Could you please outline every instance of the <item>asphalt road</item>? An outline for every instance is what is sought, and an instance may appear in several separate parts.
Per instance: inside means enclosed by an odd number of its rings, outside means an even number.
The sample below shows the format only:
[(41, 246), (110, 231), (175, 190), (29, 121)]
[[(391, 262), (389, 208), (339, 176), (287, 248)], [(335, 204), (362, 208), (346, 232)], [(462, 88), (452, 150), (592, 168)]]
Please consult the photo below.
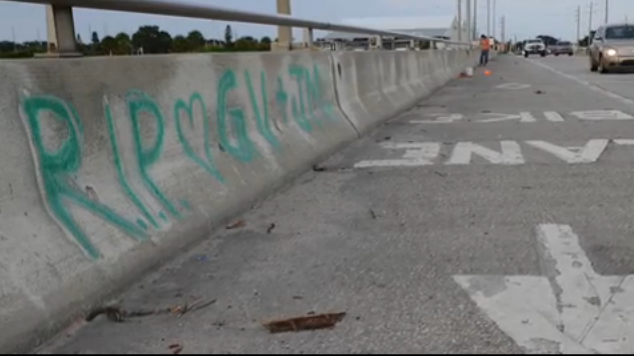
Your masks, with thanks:
[[(590, 72), (586, 57), (530, 57), (501, 56), (489, 65), (490, 77), (477, 68), (474, 78), (459, 79), (323, 164), (323, 171), (308, 172), (292, 185), (243, 216), (247, 227), (222, 231), (129, 290), (120, 299), (126, 308), (168, 306), (199, 297), (217, 299), (213, 305), (178, 318), (168, 315), (145, 317), (118, 324), (101, 318), (55, 341), (40, 352), (51, 353), (153, 354), (169, 352), (169, 344), (183, 345), (182, 353), (204, 354), (217, 353), (362, 353), (489, 354), (634, 351), (631, 298), (634, 282), (626, 276), (634, 271), (634, 144), (634, 104), (634, 74), (602, 75)], [(314, 332), (271, 334), (260, 325), (263, 321), (306, 314), (345, 311), (348, 315), (333, 329)]]

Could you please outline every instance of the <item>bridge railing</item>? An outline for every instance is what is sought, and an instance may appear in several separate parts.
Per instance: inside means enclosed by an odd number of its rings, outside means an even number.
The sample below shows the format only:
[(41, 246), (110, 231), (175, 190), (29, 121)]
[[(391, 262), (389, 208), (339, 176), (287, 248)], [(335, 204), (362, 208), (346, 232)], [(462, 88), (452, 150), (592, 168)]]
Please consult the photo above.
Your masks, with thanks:
[(60, 56), (72, 56), (77, 55), (77, 51), (73, 13), (73, 8), (85, 8), (182, 17), (240, 22), (303, 28), (308, 29), (307, 47), (311, 48), (313, 44), (313, 30), (327, 30), (372, 35), (380, 37), (401, 38), (419, 41), (428, 41), (432, 43), (443, 43), (460, 47), (470, 47), (471, 43), (455, 41), (400, 32), (363, 27), (298, 18), (293, 16), (257, 13), (207, 5), (193, 3), (182, 0), (8, 0), (13, 2), (51, 5), (52, 13), (48, 14), (48, 21), (53, 21), (49, 26), (49, 31), (54, 30), (57, 44), (57, 51)]

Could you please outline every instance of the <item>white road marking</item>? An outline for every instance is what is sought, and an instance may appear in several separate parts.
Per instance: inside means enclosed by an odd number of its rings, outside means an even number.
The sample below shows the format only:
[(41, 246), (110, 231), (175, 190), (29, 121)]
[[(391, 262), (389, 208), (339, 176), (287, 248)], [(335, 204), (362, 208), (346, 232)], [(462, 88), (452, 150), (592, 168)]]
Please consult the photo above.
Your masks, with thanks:
[(628, 114), (618, 110), (597, 110), (593, 111), (583, 111), (573, 112), (569, 114), (583, 120), (630, 120), (634, 119), (634, 117)]
[[(518, 165), (526, 163), (520, 144), (515, 141), (499, 141), (501, 152), (473, 142), (459, 142), (454, 145), (450, 158), (443, 164), (448, 165), (467, 165), (472, 163), (472, 158), (474, 154), (486, 160), (491, 164), (502, 165)], [(582, 146), (560, 146), (549, 142), (538, 140), (532, 140), (521, 142), (552, 155), (568, 164), (588, 164), (597, 162), (601, 157), (611, 142), (617, 145), (634, 146), (634, 139), (591, 139)], [(441, 149), (441, 144), (437, 142), (399, 143), (388, 142), (380, 144), (383, 148), (391, 150), (405, 150), (404, 154), (398, 159), (366, 160), (355, 163), (354, 168), (383, 167), (394, 167), (403, 166), (407, 167), (424, 166), (439, 164), (438, 159)]]
[(634, 306), (630, 303), (634, 297), (634, 276), (600, 276), (595, 270), (569, 225), (543, 224), (537, 227), (537, 236), (542, 252), (542, 259), (545, 276), (495, 276), (491, 275), (473, 276), (458, 275), (453, 278), (470, 296), (475, 303), (495, 321), (497, 325), (530, 354), (544, 353), (553, 354), (631, 354), (634, 349)]
[(556, 122), (564, 122), (565, 120), (563, 116), (557, 112), (553, 111), (548, 111), (543, 113), (547, 121)]
[(620, 95), (616, 93), (609, 91), (589, 82), (574, 76), (555, 69), (549, 66), (539, 62), (531, 59), (527, 59), (527, 61), (537, 66), (541, 67), (559, 75), (569, 79), (578, 83), (594, 91), (602, 94), (606, 96), (611, 98), (616, 99), (628, 105), (634, 105), (634, 100)]
[(526, 141), (527, 144), (548, 152), (570, 164), (577, 164), (592, 163), (598, 160), (598, 159), (605, 150), (609, 143), (609, 139), (591, 139), (584, 147), (562, 147), (543, 141)]
[(403, 159), (391, 160), (366, 160), (358, 162), (353, 166), (356, 168), (381, 167), (408, 166), (421, 166), (432, 165), (434, 164), (433, 160), (437, 158), (440, 152), (440, 143), (383, 143), (382, 146), (387, 149), (391, 149), (400, 150), (405, 149), (406, 151), (402, 158)]
[(634, 139), (614, 139), (611, 141), (618, 145), (634, 145)]
[[(539, 121), (533, 113), (524, 111), (517, 114), (499, 113), (480, 113), (468, 115), (455, 113), (431, 114), (426, 115), (436, 119), (422, 120), (412, 120), (408, 123), (415, 124), (447, 124), (462, 121), (468, 116), (472, 122), (479, 123), (490, 123), (506, 121), (518, 121), (521, 123), (534, 123)], [(587, 120), (591, 121), (598, 120), (634, 120), (634, 116), (619, 110), (589, 110), (585, 111), (575, 111), (564, 114), (573, 117), (577, 120)], [(567, 120), (561, 113), (554, 111), (545, 111), (543, 114), (544, 119), (549, 122), (563, 122)]]
[(464, 120), (464, 115), (460, 114), (449, 114), (445, 113), (441, 114), (437, 113), (435, 114), (429, 114), (426, 116), (434, 117), (436, 120), (413, 120), (409, 122), (412, 124), (441, 124), (452, 123), (456, 121)]
[(499, 89), (515, 90), (526, 89), (531, 87), (531, 85), (530, 84), (512, 83), (504, 83), (506, 84), (502, 84), (495, 87)]
[(537, 121), (533, 115), (529, 112), (521, 112), (517, 115), (513, 115), (494, 113), (486, 113), (485, 116), (498, 116), (495, 118), (490, 118), (477, 121), (477, 122), (482, 123), (487, 123), (504, 121), (517, 120), (522, 123), (528, 123), (528, 122), (532, 123)]
[(449, 165), (468, 165), (471, 161), (472, 154), (475, 154), (485, 159), (494, 164), (509, 165), (516, 165), (525, 163), (519, 144), (514, 141), (501, 141), (500, 143), (502, 152), (498, 152), (477, 144), (470, 142), (460, 142), (455, 146), (450, 159), (446, 164)]

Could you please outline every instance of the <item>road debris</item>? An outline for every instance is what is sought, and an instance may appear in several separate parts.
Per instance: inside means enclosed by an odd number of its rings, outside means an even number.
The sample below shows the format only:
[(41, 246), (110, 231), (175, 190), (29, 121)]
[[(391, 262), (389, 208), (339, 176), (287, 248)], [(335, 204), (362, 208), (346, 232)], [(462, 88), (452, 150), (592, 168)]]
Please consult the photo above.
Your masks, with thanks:
[(542, 95), (540, 94), (544, 94), (544, 92), (542, 90), (539, 90), (535, 91), (535, 94)]
[(316, 164), (312, 166), (312, 170), (316, 172), (321, 172), (326, 171), (326, 168), (322, 166)]
[(340, 313), (334, 313), (299, 317), (288, 319), (272, 321), (262, 325), (272, 333), (293, 332), (308, 330), (312, 330), (332, 328), (346, 316), (345, 311)]
[(274, 230), (276, 226), (275, 223), (271, 223), (267, 229), (266, 233), (269, 234), (271, 234), (273, 230)]
[(90, 322), (100, 315), (106, 315), (107, 319), (114, 322), (124, 322), (126, 318), (141, 317), (153, 315), (157, 315), (170, 313), (170, 308), (147, 310), (125, 310), (119, 307), (115, 306), (105, 306), (107, 307), (102, 307), (91, 310), (87, 315), (85, 319), (86, 321)]
[(216, 299), (202, 300), (204, 299), (199, 299), (189, 304), (186, 304), (182, 306), (178, 306), (172, 309), (172, 313), (177, 315), (180, 317), (187, 313), (202, 309), (209, 306), (213, 304), (217, 301)]
[(434, 171), (435, 174), (441, 177), (447, 177), (447, 175), (448, 174), (444, 173), (438, 171)]
[(179, 354), (183, 349), (183, 345), (179, 344), (172, 344), (167, 347), (172, 351), (173, 354)]
[(246, 222), (244, 220), (240, 220), (226, 226), (226, 229), (229, 230), (240, 228), (246, 226)]
[(376, 220), (377, 219), (377, 215), (373, 209), (370, 209), (369, 211), (372, 218), (372, 219)]
[(100, 307), (92, 310), (86, 315), (85, 320), (90, 322), (100, 315), (105, 315), (108, 320), (115, 322), (123, 322), (128, 318), (144, 317), (154, 315), (170, 314), (180, 316), (190, 312), (204, 308), (211, 305), (216, 302), (216, 299), (207, 300), (199, 299), (191, 303), (170, 307), (150, 309), (126, 310), (117, 306), (110, 306)]

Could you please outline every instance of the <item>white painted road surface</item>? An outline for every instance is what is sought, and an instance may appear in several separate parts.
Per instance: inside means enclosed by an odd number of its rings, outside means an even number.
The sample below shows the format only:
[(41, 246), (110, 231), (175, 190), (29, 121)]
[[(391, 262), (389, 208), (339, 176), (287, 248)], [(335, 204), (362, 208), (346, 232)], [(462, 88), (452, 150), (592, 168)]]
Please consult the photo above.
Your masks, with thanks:
[[(478, 68), (473, 78), (457, 79), (420, 104), (389, 122), (244, 215), (246, 227), (218, 232), (123, 293), (117, 303), (129, 310), (174, 306), (196, 298), (216, 299), (212, 306), (178, 317), (168, 314), (133, 319), (121, 324), (102, 319), (77, 325), (41, 350), (49, 353), (164, 354), (171, 344), (179, 344), (187, 354), (237, 353), (310, 353), (315, 354), (380, 353), (401, 354), (634, 353), (634, 74), (590, 74), (586, 57), (529, 58), (500, 56), (489, 65), (493, 74), (486, 78)], [(335, 328), (324, 331), (271, 334), (260, 325), (264, 321), (307, 314), (344, 311), (348, 314)]]

